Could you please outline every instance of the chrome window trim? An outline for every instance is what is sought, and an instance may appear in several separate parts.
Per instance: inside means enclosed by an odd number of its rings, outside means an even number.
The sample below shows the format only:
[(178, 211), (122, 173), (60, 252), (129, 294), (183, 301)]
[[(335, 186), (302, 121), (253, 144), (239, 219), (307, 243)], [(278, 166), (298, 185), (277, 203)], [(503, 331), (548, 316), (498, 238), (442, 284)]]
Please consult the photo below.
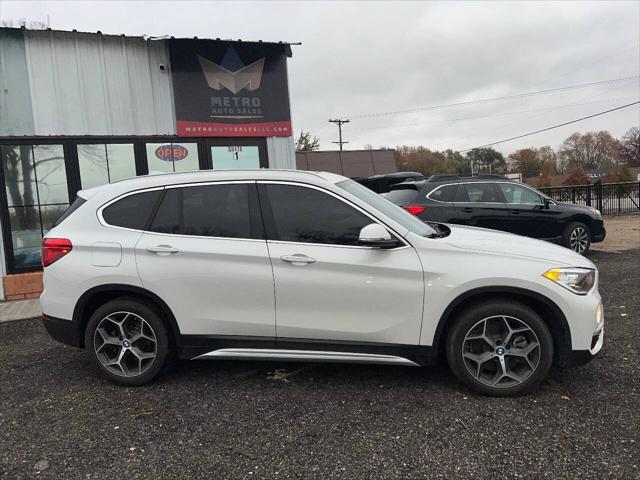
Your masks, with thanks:
[(97, 211), (97, 216), (100, 224), (105, 227), (114, 228), (122, 230), (155, 235), (186, 238), (195, 238), (225, 240), (233, 240), (257, 242), (266, 242), (266, 239), (257, 239), (241, 237), (226, 237), (204, 236), (165, 233), (122, 227), (110, 224), (104, 220), (103, 214), (103, 210), (115, 202), (132, 195), (152, 191), (187, 187), (230, 184), (255, 184), (256, 180), (232, 180), (226, 181), (216, 181), (194, 182), (186, 184), (174, 184), (131, 191), (116, 197), (101, 206)]
[(430, 195), (441, 188), (446, 187), (444, 186), (459, 185), (489, 183), (514, 184), (521, 186), (530, 190), (536, 194), (541, 195), (555, 205), (557, 204), (554, 200), (531, 187), (522, 183), (518, 183), (506, 181), (482, 182), (470, 182), (454, 182), (440, 185), (429, 192), (426, 196), (426, 198), (434, 202), (448, 204), (482, 203), (486, 204), (509, 205), (544, 205), (544, 203), (517, 203), (511, 204), (507, 202), (475, 202), (471, 201), (467, 202), (458, 202), (454, 201), (450, 202), (445, 202), (431, 198)]
[[(370, 218), (373, 222), (381, 225), (392, 233), (403, 245), (389, 249), (383, 249), (391, 251), (411, 247), (411, 246), (396, 230), (386, 224), (375, 216), (349, 200), (325, 188), (310, 184), (295, 181), (259, 180), (257, 184), (292, 185), (314, 189), (330, 195)], [(285, 241), (281, 240), (268, 240), (267, 243), (278, 243), (298, 245), (323, 246), (347, 248), (368, 249), (373, 249), (380, 250), (380, 248), (365, 246), (317, 243)]]

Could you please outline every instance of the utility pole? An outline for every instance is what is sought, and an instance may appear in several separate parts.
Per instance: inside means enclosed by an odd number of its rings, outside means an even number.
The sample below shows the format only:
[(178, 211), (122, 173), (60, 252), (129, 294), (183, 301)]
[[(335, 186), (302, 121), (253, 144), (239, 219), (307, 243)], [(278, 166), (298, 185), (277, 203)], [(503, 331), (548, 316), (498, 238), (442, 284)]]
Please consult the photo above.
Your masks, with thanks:
[(346, 119), (345, 120), (341, 119), (330, 119), (329, 121), (330, 123), (334, 123), (338, 125), (339, 133), (339, 141), (335, 142), (335, 141), (331, 143), (339, 144), (339, 148), (341, 152), (343, 149), (343, 144), (348, 143), (350, 142), (346, 141), (342, 141), (342, 125), (346, 123), (350, 123), (350, 120)]

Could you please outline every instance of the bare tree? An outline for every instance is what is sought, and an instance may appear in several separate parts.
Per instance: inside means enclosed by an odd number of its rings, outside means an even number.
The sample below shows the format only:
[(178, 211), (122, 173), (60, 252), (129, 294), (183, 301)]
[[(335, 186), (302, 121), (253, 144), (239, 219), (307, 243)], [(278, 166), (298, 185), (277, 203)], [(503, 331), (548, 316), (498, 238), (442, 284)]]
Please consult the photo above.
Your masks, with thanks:
[(621, 160), (625, 163), (627, 167), (640, 167), (640, 128), (636, 127), (633, 127), (625, 133), (620, 142), (620, 154)]
[(577, 132), (568, 137), (562, 144), (559, 153), (563, 168), (570, 166), (578, 165), (586, 170), (603, 168), (604, 167), (613, 167), (618, 165), (619, 143), (608, 131), (600, 131), (598, 132), (589, 132), (582, 134)]
[(311, 137), (311, 133), (307, 131), (301, 130), (300, 134), (296, 142), (296, 151), (314, 151), (319, 149), (320, 142), (318, 137)]

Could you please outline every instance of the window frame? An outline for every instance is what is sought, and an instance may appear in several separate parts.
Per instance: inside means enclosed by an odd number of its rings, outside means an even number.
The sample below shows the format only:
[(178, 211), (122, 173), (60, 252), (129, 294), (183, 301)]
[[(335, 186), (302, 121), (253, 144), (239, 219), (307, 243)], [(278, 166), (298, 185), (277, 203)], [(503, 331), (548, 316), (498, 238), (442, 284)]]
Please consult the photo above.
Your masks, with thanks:
[(371, 250), (380, 248), (363, 245), (347, 245), (328, 243), (322, 243), (302, 242), (282, 240), (278, 238), (275, 222), (271, 205), (266, 190), (266, 185), (283, 185), (303, 187), (319, 191), (335, 198), (368, 217), (373, 221), (370, 223), (376, 223), (386, 228), (390, 233), (401, 245), (393, 248), (385, 249), (385, 251), (391, 251), (406, 248), (412, 248), (410, 244), (393, 228), (366, 210), (356, 204), (334, 192), (325, 188), (318, 186), (301, 182), (289, 181), (284, 181), (258, 180), (257, 185), (260, 202), (261, 211), (264, 224), (266, 243), (273, 243), (293, 245), (302, 245), (328, 247), (337, 248), (364, 249)]
[[(97, 215), (99, 222), (102, 226), (153, 235), (175, 237), (226, 240), (253, 241), (265, 241), (264, 229), (259, 207), (258, 193), (255, 186), (256, 180), (231, 180), (229, 181), (218, 181), (196, 182), (181, 184), (172, 184), (158, 187), (154, 187), (131, 191), (114, 198), (101, 206), (97, 211)], [(161, 205), (167, 191), (172, 189), (196, 187), (223, 185), (229, 184), (247, 184), (249, 187), (249, 212), (250, 218), (251, 238), (225, 237), (194, 235), (179, 233), (172, 233), (154, 232), (149, 229)], [(117, 226), (107, 223), (103, 216), (103, 210), (112, 204), (128, 196), (155, 190), (162, 190), (162, 194), (158, 197), (157, 201), (152, 210), (143, 230)], [(250, 188), (252, 183), (255, 188)]]

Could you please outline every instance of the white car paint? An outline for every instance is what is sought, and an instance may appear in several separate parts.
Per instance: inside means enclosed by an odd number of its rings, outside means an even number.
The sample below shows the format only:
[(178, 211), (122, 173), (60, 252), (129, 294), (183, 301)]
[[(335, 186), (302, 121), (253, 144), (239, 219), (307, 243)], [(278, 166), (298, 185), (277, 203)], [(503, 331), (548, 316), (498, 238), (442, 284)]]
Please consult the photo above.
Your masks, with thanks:
[[(40, 299), (43, 311), (50, 316), (71, 321), (77, 300), (92, 287), (113, 283), (130, 285), (147, 289), (164, 300), (175, 315), (182, 334), (265, 336), (432, 346), (441, 317), (455, 299), (471, 289), (490, 286), (513, 287), (536, 292), (556, 304), (568, 320), (573, 350), (589, 350), (593, 355), (602, 347), (602, 334), (595, 348), (591, 348), (592, 335), (603, 326), (596, 322), (596, 310), (601, 301), (596, 284), (587, 295), (577, 295), (541, 276), (551, 267), (574, 266), (596, 268), (590, 261), (570, 250), (544, 242), (500, 232), (468, 227), (449, 226), (451, 233), (447, 238), (425, 238), (412, 232), (372, 206), (335, 185), (346, 178), (332, 174), (294, 171), (262, 170), (155, 175), (122, 181), (78, 193), (88, 202), (47, 234), (45, 238), (70, 238), (74, 250), (44, 270), (44, 291)], [(159, 234), (109, 226), (98, 215), (105, 204), (132, 191), (195, 183), (248, 181), (301, 184), (329, 192), (363, 211), (406, 244), (394, 250), (256, 240), (241, 240)], [(158, 247), (173, 247), (179, 252), (148, 251)], [(295, 262), (288, 257), (299, 255), (316, 260)], [(120, 261), (115, 263), (114, 250), (120, 250)]]

